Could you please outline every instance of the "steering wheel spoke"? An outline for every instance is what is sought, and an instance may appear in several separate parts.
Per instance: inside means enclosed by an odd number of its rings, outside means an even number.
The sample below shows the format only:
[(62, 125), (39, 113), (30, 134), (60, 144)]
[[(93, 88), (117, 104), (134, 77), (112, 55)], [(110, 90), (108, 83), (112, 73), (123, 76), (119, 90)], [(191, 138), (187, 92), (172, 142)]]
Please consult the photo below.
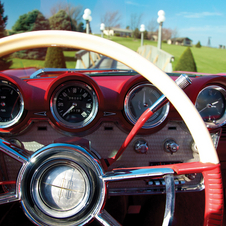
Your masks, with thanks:
[(107, 226), (120, 226), (121, 224), (116, 221), (106, 210), (104, 210), (101, 212), (95, 217), (102, 225)]

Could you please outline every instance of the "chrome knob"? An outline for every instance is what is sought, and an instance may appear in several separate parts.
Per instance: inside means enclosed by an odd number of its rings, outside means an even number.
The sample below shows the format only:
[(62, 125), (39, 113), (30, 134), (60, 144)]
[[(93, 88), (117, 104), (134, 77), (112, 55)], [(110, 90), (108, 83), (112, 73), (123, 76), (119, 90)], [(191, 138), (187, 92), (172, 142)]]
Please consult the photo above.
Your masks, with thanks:
[(178, 151), (179, 150), (179, 146), (176, 142), (175, 140), (171, 139), (166, 141), (165, 140), (164, 147), (165, 151), (170, 153), (172, 154)]
[(148, 145), (147, 141), (146, 141), (142, 139), (138, 140), (137, 140), (134, 145), (134, 149), (137, 153), (146, 154), (148, 150)]

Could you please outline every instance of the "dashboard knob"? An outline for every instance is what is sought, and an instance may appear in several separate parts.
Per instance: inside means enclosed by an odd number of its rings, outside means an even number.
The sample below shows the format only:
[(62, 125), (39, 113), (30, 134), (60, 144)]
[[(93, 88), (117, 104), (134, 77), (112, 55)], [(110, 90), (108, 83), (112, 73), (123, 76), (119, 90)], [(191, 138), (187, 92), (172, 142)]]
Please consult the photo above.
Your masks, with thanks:
[(164, 144), (164, 149), (165, 151), (170, 153), (172, 154), (178, 151), (179, 150), (179, 146), (176, 142), (175, 140), (171, 139), (167, 140), (166, 140)]
[(148, 150), (148, 142), (142, 139), (138, 140), (137, 140), (134, 145), (134, 150), (138, 153), (142, 154), (146, 154)]

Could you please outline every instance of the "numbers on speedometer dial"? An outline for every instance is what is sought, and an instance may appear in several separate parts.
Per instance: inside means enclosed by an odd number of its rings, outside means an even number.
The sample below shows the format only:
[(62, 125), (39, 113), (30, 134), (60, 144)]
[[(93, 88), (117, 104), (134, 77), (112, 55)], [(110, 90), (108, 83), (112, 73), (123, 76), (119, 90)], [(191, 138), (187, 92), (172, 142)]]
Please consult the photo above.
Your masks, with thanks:
[(92, 88), (86, 84), (82, 82), (69, 82), (64, 84), (57, 89), (52, 98), (51, 103), (51, 110), (56, 120), (62, 125), (71, 128), (81, 128), (89, 124), (93, 120), (97, 113), (98, 103), (96, 95)]

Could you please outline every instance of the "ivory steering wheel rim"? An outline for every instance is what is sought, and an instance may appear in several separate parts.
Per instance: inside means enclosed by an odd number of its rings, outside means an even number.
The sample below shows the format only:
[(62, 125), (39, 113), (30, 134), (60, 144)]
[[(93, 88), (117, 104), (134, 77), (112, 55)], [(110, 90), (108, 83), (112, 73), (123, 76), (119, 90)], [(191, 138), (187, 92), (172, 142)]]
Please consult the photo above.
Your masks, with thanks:
[[(65, 31), (51, 30), (49, 31), (36, 31), (23, 33), (10, 36), (0, 39), (0, 57), (10, 53), (24, 49), (43, 47), (56, 46), (84, 49), (102, 54), (110, 57), (128, 66), (143, 76), (152, 83), (164, 94), (177, 110), (183, 119), (191, 133), (199, 151), (200, 158), (200, 162), (218, 164), (219, 160), (210, 135), (201, 117), (187, 96), (176, 84), (171, 78), (149, 61), (137, 53), (123, 46), (111, 41), (92, 35), (77, 32)], [(180, 105), (182, 101), (184, 105)]]

